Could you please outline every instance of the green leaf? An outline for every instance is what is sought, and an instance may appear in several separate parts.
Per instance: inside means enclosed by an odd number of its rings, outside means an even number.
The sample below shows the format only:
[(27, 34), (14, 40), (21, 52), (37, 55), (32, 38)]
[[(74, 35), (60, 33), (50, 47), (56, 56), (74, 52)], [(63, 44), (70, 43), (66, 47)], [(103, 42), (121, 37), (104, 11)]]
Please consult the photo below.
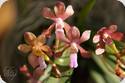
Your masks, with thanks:
[(92, 77), (95, 81), (97, 83), (106, 83), (104, 78), (102, 74), (96, 71), (92, 70), (91, 69), (90, 73)]
[(73, 72), (73, 69), (69, 69), (66, 71), (62, 72), (62, 74), (61, 78), (56, 78), (51, 76), (43, 82), (46, 83), (70, 83), (70, 78)]
[(103, 56), (103, 59), (102, 60), (105, 66), (108, 70), (109, 71), (113, 73), (116, 73), (114, 72), (115, 66), (115, 62), (114, 62), (110, 59), (107, 57)]
[(54, 61), (57, 65), (62, 66), (68, 66), (69, 64), (69, 60), (70, 62), (69, 58), (59, 58)]
[(62, 76), (71, 76), (73, 72), (73, 69), (70, 69), (64, 72), (62, 72)]
[(88, 14), (89, 14), (93, 7), (96, 1), (97, 0), (89, 0), (86, 5), (85, 5), (81, 11), (78, 16), (78, 25), (83, 26), (85, 20)]
[(50, 76), (52, 77), (49, 77), (46, 81), (45, 79), (44, 83), (66, 83), (68, 81), (69, 77), (65, 77), (57, 78)]
[(69, 55), (70, 57), (70, 51), (68, 47), (63, 53), (62, 56), (61, 56), (53, 61), (55, 62), (55, 63), (60, 66), (69, 66), (70, 60)]
[(61, 78), (56, 78), (52, 76), (51, 76), (43, 82), (46, 83), (70, 83), (70, 78), (73, 72), (73, 69), (69, 69), (66, 71), (62, 72), (62, 74)]
[(53, 77), (50, 77), (43, 82), (45, 83), (59, 83), (59, 80), (61, 79)]
[(48, 78), (50, 76), (52, 68), (52, 65), (48, 65), (48, 66), (44, 72), (44, 74), (39, 78), (39, 82), (40, 80), (41, 82)]
[(65, 49), (61, 57), (59, 58), (69, 58), (70, 54), (70, 48), (66, 48), (68, 49)]
[(23, 12), (27, 9), (28, 1), (29, 0), (17, 0), (18, 8), (19, 11), (22, 15), (22, 11)]
[(103, 70), (104, 78), (106, 79), (106, 83), (119, 83), (120, 82), (119, 78), (115, 75), (115, 73), (110, 72), (107, 68), (104, 63), (104, 61), (102, 61), (102, 58), (94, 54), (93, 53), (93, 58), (94, 60), (100, 68), (101, 70), (102, 72)]
[(125, 43), (123, 42), (118, 41), (114, 41), (115, 44), (118, 49), (121, 50), (124, 48), (125, 48)]
[(109, 53), (114, 54), (115, 52), (112, 48), (111, 46), (107, 45), (105, 47), (106, 52)]

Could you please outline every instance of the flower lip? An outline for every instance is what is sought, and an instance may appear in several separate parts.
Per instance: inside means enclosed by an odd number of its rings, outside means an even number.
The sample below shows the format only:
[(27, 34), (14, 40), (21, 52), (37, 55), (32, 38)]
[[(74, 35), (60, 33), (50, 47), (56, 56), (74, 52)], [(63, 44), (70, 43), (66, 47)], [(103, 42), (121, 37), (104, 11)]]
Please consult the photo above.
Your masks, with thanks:
[(108, 33), (104, 33), (103, 36), (105, 38), (106, 38), (110, 37)]
[(65, 13), (65, 6), (63, 2), (59, 1), (58, 0), (54, 8), (54, 11), (57, 17), (58, 17), (63, 14)]
[(77, 68), (78, 67), (77, 58), (77, 53), (72, 53), (70, 56), (70, 67), (73, 68)]

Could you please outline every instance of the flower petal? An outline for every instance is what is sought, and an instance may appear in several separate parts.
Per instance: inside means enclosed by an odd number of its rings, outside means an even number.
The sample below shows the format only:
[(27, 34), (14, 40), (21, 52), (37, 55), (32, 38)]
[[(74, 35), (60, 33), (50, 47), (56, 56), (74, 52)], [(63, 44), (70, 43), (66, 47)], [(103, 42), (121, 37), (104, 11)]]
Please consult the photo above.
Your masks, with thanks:
[(25, 32), (24, 36), (26, 43), (31, 45), (32, 43), (33, 45), (33, 41), (37, 38), (36, 37), (33, 33), (29, 32)]
[(44, 7), (46, 8), (43, 8), (42, 14), (45, 18), (54, 20), (55, 16), (53, 12), (52, 12), (50, 8)]
[(105, 31), (103, 30), (107, 30), (107, 27), (101, 27), (103, 28), (99, 29), (100, 30), (96, 33), (101, 34), (103, 32)]
[(70, 41), (65, 37), (64, 30), (62, 29), (56, 29), (55, 34), (56, 34), (56, 38), (64, 42), (69, 43)]
[(64, 22), (64, 28), (67, 33), (71, 28), (71, 27), (68, 23)]
[(24, 53), (27, 53), (31, 51), (31, 46), (25, 44), (21, 44), (18, 46), (18, 50)]
[(111, 25), (110, 27), (109, 25), (109, 29), (112, 33), (113, 32), (117, 31), (117, 25)]
[(66, 9), (66, 11), (65, 11), (63, 19), (65, 20), (66, 19), (74, 14), (74, 11), (71, 5), (69, 5)]
[(90, 57), (90, 53), (80, 46), (78, 45), (76, 46), (79, 48), (81, 56), (85, 58), (89, 58)]
[(72, 53), (70, 56), (70, 67), (73, 68), (77, 68), (78, 67), (77, 58), (77, 53)]
[(100, 55), (104, 53), (105, 51), (105, 49), (101, 48), (97, 48), (95, 52), (97, 54), (95, 55)]
[(41, 57), (38, 58), (38, 59), (40, 66), (41, 70), (45, 69), (47, 66), (43, 58)]
[(42, 42), (40, 43), (45, 44), (46, 40), (46, 38), (44, 34), (42, 34), (37, 37), (37, 41)]
[(93, 43), (98, 43), (100, 40), (100, 35), (95, 35), (93, 38)]
[(114, 40), (120, 41), (124, 38), (124, 34), (120, 32), (115, 32), (111, 34), (111, 38)]
[(78, 28), (74, 26), (71, 28), (72, 34), (72, 38), (75, 39), (79, 39), (80, 37), (80, 33)]
[(36, 68), (39, 64), (38, 57), (34, 55), (31, 53), (28, 57), (28, 61), (30, 65), (34, 68)]
[(57, 17), (60, 17), (60, 15), (64, 14), (65, 10), (65, 6), (63, 2), (58, 1), (55, 6), (54, 9), (55, 13)]
[(89, 30), (87, 30), (83, 32), (81, 38), (80, 39), (80, 43), (81, 43), (88, 40), (90, 37), (90, 35), (91, 31)]

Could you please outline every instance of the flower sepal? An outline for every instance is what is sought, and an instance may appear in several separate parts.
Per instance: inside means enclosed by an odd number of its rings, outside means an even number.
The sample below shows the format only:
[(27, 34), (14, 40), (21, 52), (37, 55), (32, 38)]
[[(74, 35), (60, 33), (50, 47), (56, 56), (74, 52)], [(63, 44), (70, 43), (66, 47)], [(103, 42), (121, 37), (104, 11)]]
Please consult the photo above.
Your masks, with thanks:
[(119, 53), (119, 52), (115, 44), (116, 43), (113, 43), (109, 45), (105, 45), (105, 50), (106, 52), (111, 54), (115, 54)]

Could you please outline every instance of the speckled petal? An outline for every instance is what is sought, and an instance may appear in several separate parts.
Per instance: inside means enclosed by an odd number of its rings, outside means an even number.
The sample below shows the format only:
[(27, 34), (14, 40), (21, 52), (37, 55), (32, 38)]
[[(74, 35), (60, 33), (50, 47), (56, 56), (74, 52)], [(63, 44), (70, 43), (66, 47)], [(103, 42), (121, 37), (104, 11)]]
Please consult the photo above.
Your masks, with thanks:
[(58, 1), (55, 6), (54, 9), (56, 16), (58, 17), (63, 14), (64, 14), (65, 10), (65, 6), (63, 2)]
[(29, 45), (33, 44), (33, 42), (36, 38), (36, 36), (31, 32), (25, 32), (24, 36), (26, 43), (31, 44)]
[(18, 50), (24, 53), (27, 53), (31, 51), (31, 46), (30, 46), (26, 44), (21, 44), (18, 46)]
[(74, 14), (74, 11), (71, 5), (69, 5), (66, 9), (66, 11), (65, 11), (63, 19), (65, 20), (66, 19)]
[(45, 18), (49, 19), (54, 20), (54, 18), (56, 18), (54, 13), (52, 12), (50, 8), (44, 7), (46, 8), (43, 8), (42, 14)]
[(80, 37), (80, 33), (78, 28), (74, 26), (71, 28), (71, 30), (72, 38), (75, 39), (79, 39)]

